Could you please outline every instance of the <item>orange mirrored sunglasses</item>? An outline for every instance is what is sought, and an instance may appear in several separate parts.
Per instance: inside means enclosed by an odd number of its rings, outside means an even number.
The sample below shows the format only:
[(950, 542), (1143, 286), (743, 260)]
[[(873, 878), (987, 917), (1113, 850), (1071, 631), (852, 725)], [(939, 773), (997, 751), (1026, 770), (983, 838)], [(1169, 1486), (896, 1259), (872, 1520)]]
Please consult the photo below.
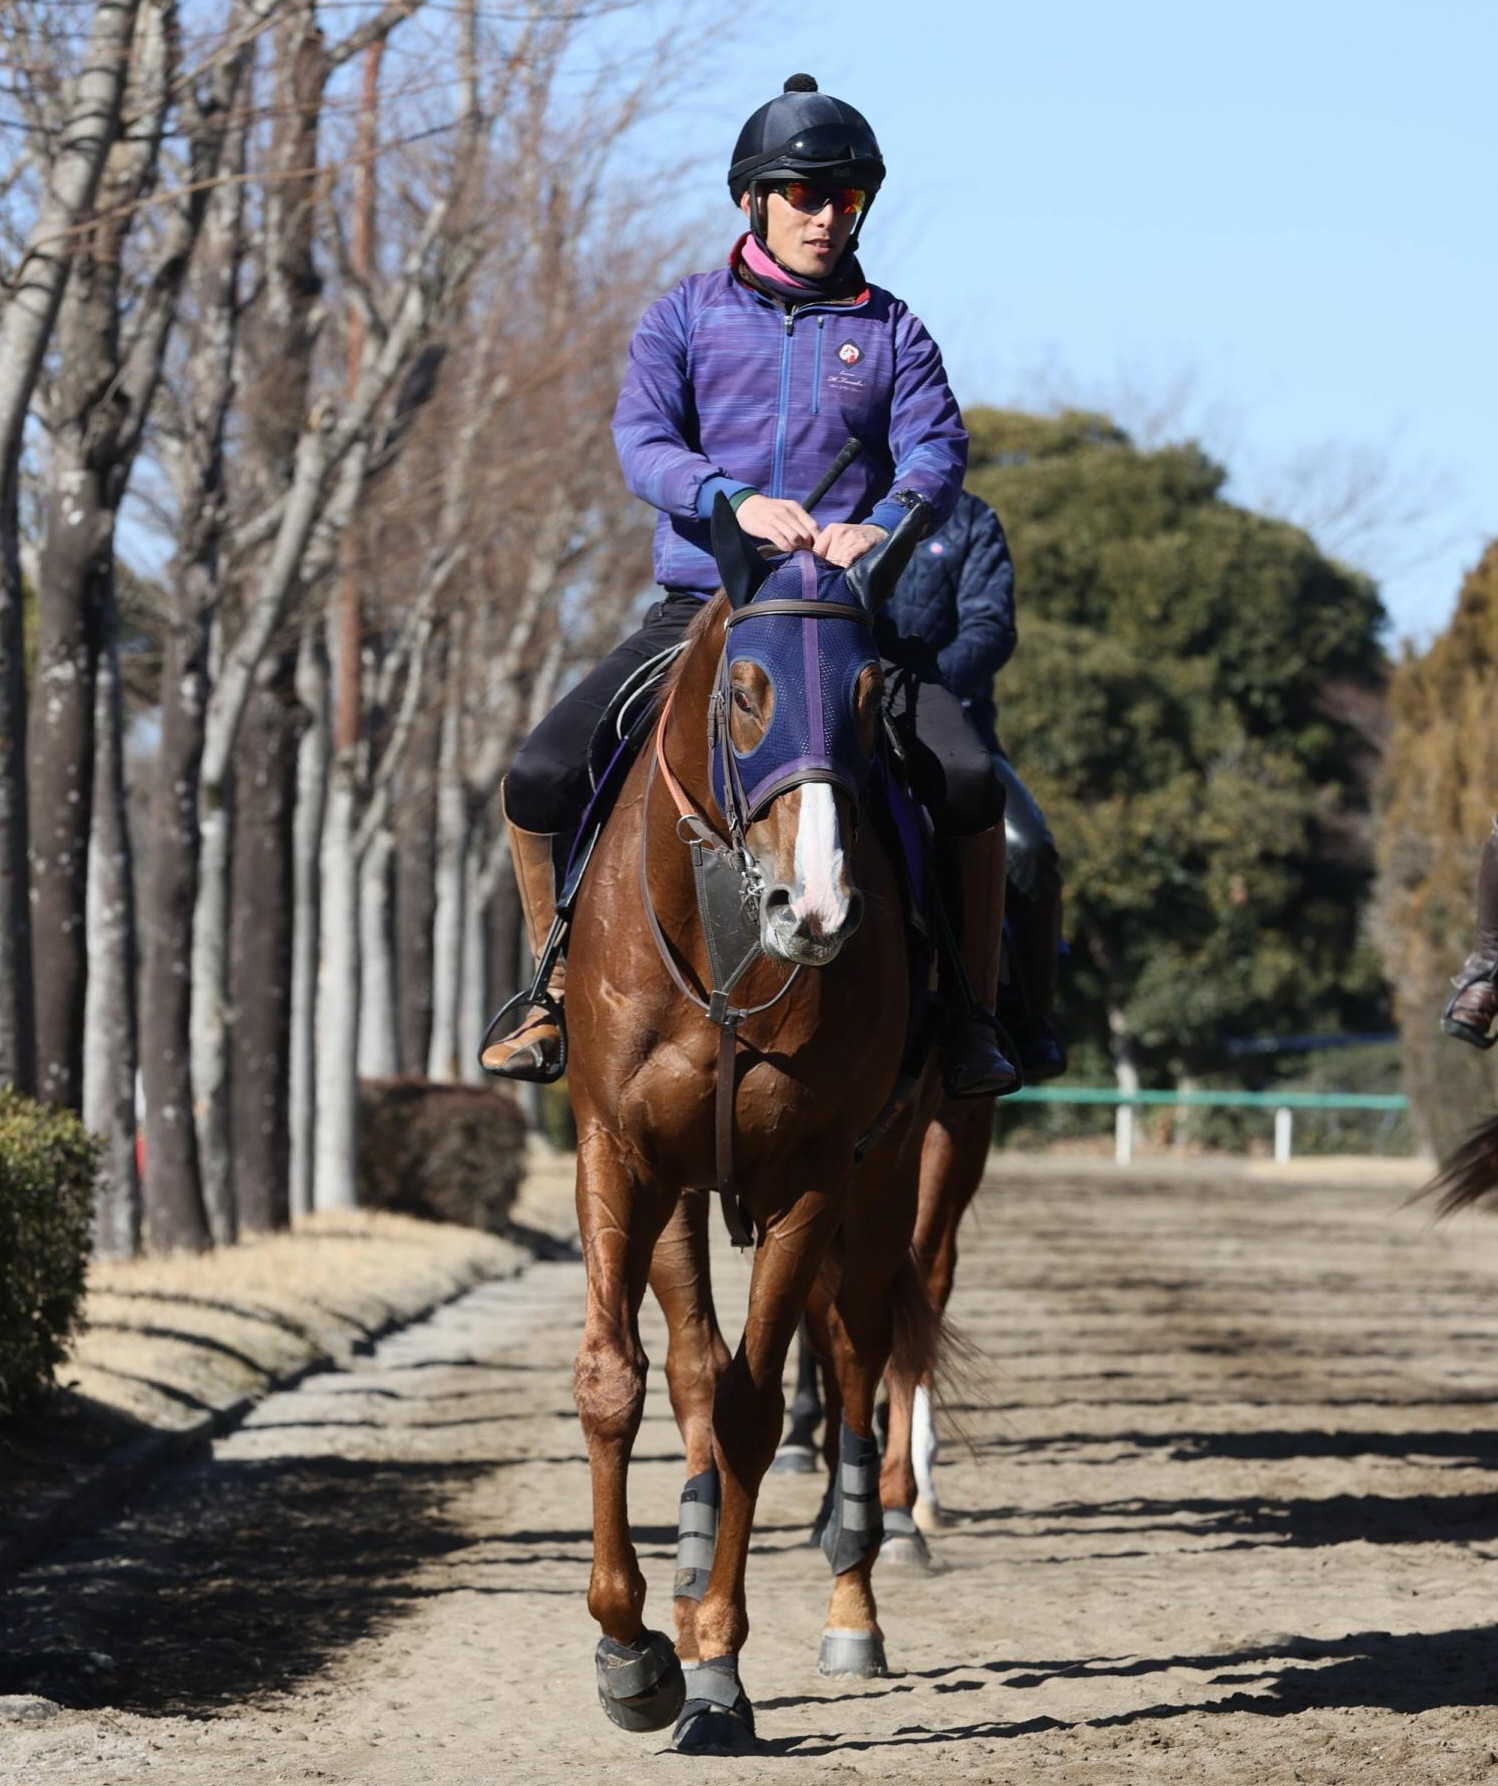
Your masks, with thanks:
[(774, 188), (795, 210), (815, 216), (830, 203), (838, 215), (854, 215), (862, 212), (867, 202), (867, 191), (854, 187), (834, 187), (805, 181), (792, 180), (775, 183)]

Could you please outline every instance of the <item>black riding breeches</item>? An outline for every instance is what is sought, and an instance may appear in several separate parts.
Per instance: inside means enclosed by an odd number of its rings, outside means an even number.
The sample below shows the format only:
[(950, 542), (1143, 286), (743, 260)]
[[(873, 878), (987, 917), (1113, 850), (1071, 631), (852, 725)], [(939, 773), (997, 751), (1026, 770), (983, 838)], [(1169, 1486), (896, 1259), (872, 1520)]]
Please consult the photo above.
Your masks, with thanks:
[(569, 690), (522, 744), (505, 780), (506, 815), (521, 829), (544, 834), (571, 834), (580, 824), (592, 794), (588, 762), (594, 734), (607, 709), (630, 676), (653, 657), (679, 643), (689, 624), (704, 608), (701, 598), (688, 594), (670, 594), (647, 610), (642, 627), (618, 645), (591, 671)]
[[(520, 747), (506, 779), (506, 814), (520, 829), (543, 834), (572, 833), (581, 821), (592, 793), (588, 761), (594, 734), (610, 704), (631, 675), (653, 657), (677, 644), (704, 604), (693, 594), (669, 594), (647, 611), (642, 627), (618, 646), (561, 698)], [(929, 810), (938, 835), (961, 836), (979, 832), (1003, 821), (1005, 788), (996, 773), (988, 746), (968, 719), (960, 701), (935, 675), (910, 666), (886, 664), (892, 711), (903, 738), (916, 795)]]

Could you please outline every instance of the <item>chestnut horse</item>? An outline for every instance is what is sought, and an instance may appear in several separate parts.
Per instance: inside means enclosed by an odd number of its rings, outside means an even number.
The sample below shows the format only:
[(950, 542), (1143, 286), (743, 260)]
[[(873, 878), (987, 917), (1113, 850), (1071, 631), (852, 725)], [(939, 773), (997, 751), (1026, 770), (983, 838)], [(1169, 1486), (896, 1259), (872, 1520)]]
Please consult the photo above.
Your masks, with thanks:
[[(675, 1723), (672, 1746), (686, 1752), (743, 1752), (754, 1748), (752, 1708), (738, 1669), (749, 1626), (744, 1575), (758, 1492), (781, 1430), (783, 1361), (824, 1263), (832, 1284), (825, 1328), (843, 1410), (839, 1491), (826, 1547), (835, 1574), (821, 1660), (827, 1672), (883, 1672), (883, 1654), (870, 1575), (880, 1536), (873, 1422), (876, 1389), (902, 1331), (911, 1371), (927, 1365), (935, 1330), (908, 1251), (916, 1207), (921, 1127), (936, 1097), (932, 1073), (856, 1165), (856, 1149), (890, 1108), (906, 1037), (910, 990), (897, 870), (859, 808), (878, 744), (883, 677), (870, 623), (920, 536), (919, 512), (846, 574), (801, 552), (772, 572), (748, 545), (721, 498), (713, 538), (725, 587), (693, 624), (666, 693), (654, 740), (631, 770), (578, 894), (569, 957), (570, 1090), (577, 1123), (577, 1205), (589, 1290), (574, 1385), (593, 1478), (594, 1555), (587, 1604), (603, 1632), (596, 1655), (600, 1700), (613, 1722), (638, 1731)], [(662, 1304), (670, 1335), (665, 1375), (687, 1453), (672, 1645), (644, 1623), (645, 1584), (630, 1537), (626, 1482), (647, 1383), (637, 1315), (648, 1281)], [(757, 917), (731, 1007), (721, 995), (693, 874), (705, 844), (740, 875), (744, 909)], [(731, 1358), (715, 1320), (706, 1264), (713, 1185), (755, 1239), (745, 1333)], [(727, 1061), (732, 1169), (726, 1170), (716, 1092)], [(727, 1044), (704, 1007), (730, 1016)]]

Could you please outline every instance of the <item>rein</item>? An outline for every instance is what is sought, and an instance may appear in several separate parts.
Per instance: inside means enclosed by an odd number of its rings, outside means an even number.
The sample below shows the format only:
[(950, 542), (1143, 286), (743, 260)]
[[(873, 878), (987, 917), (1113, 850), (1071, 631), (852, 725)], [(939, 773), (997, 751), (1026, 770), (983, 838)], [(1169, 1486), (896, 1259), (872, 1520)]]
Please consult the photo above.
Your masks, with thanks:
[[(763, 952), (756, 936), (736, 963), (723, 959), (723, 884), (728, 875), (736, 882), (741, 911), (758, 904), (758, 890), (749, 857), (736, 844), (727, 848), (691, 803), (665, 756), (664, 737), (674, 700), (674, 690), (665, 703), (656, 730), (655, 747), (647, 774), (640, 826), (639, 885), (648, 926), (660, 958), (677, 990), (719, 1029), (715, 1098), (715, 1143), (717, 1187), (724, 1220), (732, 1243), (741, 1249), (754, 1245), (753, 1227), (738, 1196), (733, 1157), (734, 1062), (737, 1030), (747, 1019), (767, 1011), (784, 997), (803, 969), (797, 964), (773, 997), (756, 1006), (735, 1006), (729, 1002), (733, 988)], [(649, 884), (649, 802), (658, 772), (678, 809), (677, 832), (691, 849), (699, 915), (708, 951), (711, 987), (705, 1000), (690, 985), (678, 967), (654, 907)]]

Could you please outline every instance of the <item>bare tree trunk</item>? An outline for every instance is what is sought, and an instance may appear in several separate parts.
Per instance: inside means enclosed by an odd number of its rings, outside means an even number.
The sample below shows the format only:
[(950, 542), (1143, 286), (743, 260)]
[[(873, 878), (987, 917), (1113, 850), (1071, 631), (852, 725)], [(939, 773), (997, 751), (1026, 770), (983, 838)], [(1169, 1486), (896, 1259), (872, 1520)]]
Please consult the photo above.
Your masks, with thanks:
[[(177, 600), (178, 616), (169, 636), (162, 685), (160, 736), (154, 769), (144, 909), (143, 1070), (146, 1104), (146, 1232), (152, 1251), (207, 1247), (211, 1240), (201, 1188), (190, 1061), (192, 936), (199, 851), (197, 780), (202, 751), (207, 673), (207, 631), (192, 620), (207, 604), (193, 589), (182, 589)], [(209, 574), (200, 562), (183, 567), (178, 578), (184, 584), (204, 584)]]
[(231, 934), (232, 1061), (230, 1074), (233, 1199), (241, 1232), (284, 1229), (290, 1222), (288, 1079), (293, 947), (293, 825), (300, 721), (293, 686), (295, 655), (283, 653), (262, 665), (242, 729), (235, 778), (237, 833), (234, 853)]
[(28, 800), (31, 817), (32, 936), (38, 1096), (81, 1111), (87, 952), (86, 902), (94, 761), (94, 682), (112, 547), (113, 515), (104, 503), (97, 470), (88, 463), (81, 440), (69, 429), (54, 440), (51, 512), (42, 556), (37, 608), (37, 657), (28, 735)]
[(16, 488), (17, 466), (14, 459), (0, 462), (0, 936), (6, 940), (0, 951), (0, 1080), (29, 1093), (35, 1086), (35, 1053), (28, 854), (29, 836), (25, 758), (26, 721), (24, 611)]
[(136, 1155), (136, 1081), (137, 1077), (136, 948), (132, 851), (127, 818), (117, 616), (111, 591), (105, 616), (105, 641), (97, 681), (96, 743), (87, 901), (88, 963), (83, 1090), (84, 1120), (89, 1129), (105, 1137), (105, 1151), (96, 1192), (94, 1235), (96, 1253), (105, 1257), (129, 1257), (140, 1251), (142, 1210)]
[(361, 985), (359, 1004), (358, 1077), (365, 1078), (393, 1077), (399, 1070), (392, 918), (392, 892), (394, 837), (390, 827), (378, 828), (359, 869), (360, 939), (359, 954)]
[(358, 957), (359, 899), (354, 837), (357, 794), (352, 755), (341, 755), (332, 763), (321, 860), (320, 946), (317, 977), (317, 1044), (315, 1064), (316, 1105), (313, 1198), (316, 1210), (350, 1208), (356, 1206), (355, 1145), (357, 1086), (355, 1067), (358, 1033), (359, 968)]
[(488, 974), (489, 905), (484, 884), (484, 840), (479, 825), (471, 826), (464, 857), (464, 893), (462, 927), (461, 978), (458, 994), (458, 1076), (466, 1082), (481, 1083), (484, 1077), (478, 1061), (480, 1042), (487, 1017), (486, 1003)]
[(320, 861), (326, 802), (329, 735), (328, 668), (320, 627), (310, 623), (303, 631), (296, 666), (296, 691), (305, 719), (297, 759), (297, 794), (294, 827), (294, 922), (289, 1103), (290, 1117), (291, 1203), (293, 1217), (309, 1214), (313, 1207), (316, 1094), (316, 996), (321, 904)]
[(0, 480), (5, 480), (17, 464), (27, 411), (56, 317), (77, 240), (75, 228), (91, 209), (105, 162), (116, 136), (139, 0), (98, 0), (93, 13), (90, 39), (73, 92), (69, 116), (50, 167), (45, 195), (0, 314)]
[[(237, 1230), (233, 1199), (230, 1118), (230, 1062), (227, 1041), (230, 1022), (229, 949), (233, 784), (228, 766), (210, 780), (200, 777), (198, 789), (200, 853), (192, 929), (191, 980), (191, 1060), (193, 1103), (203, 1201), (214, 1244), (233, 1243)], [(208, 748), (208, 728), (205, 724), (204, 753)], [(212, 702), (210, 697), (207, 716), (211, 724)]]
[(395, 962), (398, 1009), (399, 1071), (410, 1076), (426, 1074), (432, 1026), (432, 941), (435, 895), (435, 782), (439, 726), (429, 722), (418, 731), (401, 778), (401, 789), (396, 809)]
[(427, 1074), (432, 1080), (449, 1081), (458, 1079), (458, 1003), (462, 972), (464, 874), (468, 824), (467, 794), (461, 766), (462, 650), (461, 616), (454, 616), (447, 660), (447, 685), (439, 748), (436, 796), (436, 858), (432, 961), (432, 1025)]

